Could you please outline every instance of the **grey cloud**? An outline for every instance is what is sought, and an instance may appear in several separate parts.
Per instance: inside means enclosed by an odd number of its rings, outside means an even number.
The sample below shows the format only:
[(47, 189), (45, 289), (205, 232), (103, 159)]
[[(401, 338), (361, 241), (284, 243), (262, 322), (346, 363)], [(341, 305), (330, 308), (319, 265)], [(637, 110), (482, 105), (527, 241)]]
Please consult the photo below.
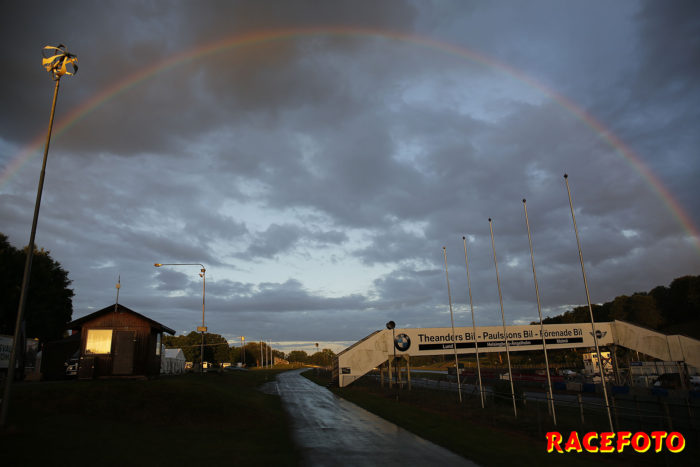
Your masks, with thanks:
[[(700, 201), (696, 195), (697, 99), (697, 20), (691, 3), (627, 2), (622, 4), (535, 2), (524, 5), (453, 2), (204, 2), (69, 2), (50, 17), (29, 4), (11, 4), (5, 10), (6, 64), (14, 71), (0, 76), (2, 99), (0, 165), (6, 168), (16, 154), (45, 133), (52, 83), (38, 62), (40, 46), (60, 40), (80, 56), (80, 74), (61, 82), (56, 122), (63, 122), (102, 91), (177, 54), (228, 38), (315, 25), (397, 31), (453, 44), (453, 50), (378, 35), (342, 34), (298, 36), (205, 54), (134, 82), (53, 137), (37, 241), (67, 268), (74, 282), (77, 317), (114, 300), (114, 280), (121, 274), (123, 303), (180, 330), (192, 329), (201, 319), (201, 282), (194, 270), (170, 270), (172, 281), (159, 281), (153, 261), (202, 263), (207, 266), (207, 324), (223, 333), (262, 333), (299, 340), (361, 338), (390, 319), (416, 326), (449, 324), (442, 246), (446, 246), (455, 311), (459, 319), (469, 319), (462, 235), (469, 236), (470, 269), (477, 323), (496, 324), (500, 317), (488, 219), (492, 217), (507, 320), (522, 320), (536, 313), (522, 198), (527, 200), (543, 303), (549, 311), (586, 301), (563, 176), (568, 171), (593, 301), (602, 301), (664, 283), (700, 268), (697, 244), (660, 195), (620, 152), (623, 141), (676, 198), (693, 224), (698, 224)], [(40, 162), (37, 156), (0, 185), (0, 228), (17, 247), (26, 243)], [(529, 75), (570, 100), (560, 101), (522, 80)], [(571, 105), (598, 120), (608, 135), (573, 114)], [(315, 284), (324, 266), (338, 282)], [(303, 257), (305, 268), (289, 267)]]
[(289, 252), (300, 245), (300, 239), (304, 239), (304, 244), (310, 246), (317, 245), (324, 246), (341, 244), (347, 240), (347, 235), (343, 232), (335, 230), (329, 230), (325, 231), (317, 228), (307, 228), (292, 224), (286, 224), (282, 225), (273, 223), (264, 231), (251, 235), (250, 244), (244, 253), (237, 255), (242, 258), (248, 259), (269, 258), (273, 258), (282, 253)]
[(405, 267), (398, 268), (386, 275), (375, 280), (373, 284), (375, 289), (384, 301), (384, 305), (391, 305), (391, 308), (422, 307), (432, 302), (435, 296), (435, 291), (440, 289), (443, 285), (441, 280), (444, 280), (443, 271), (438, 269), (420, 270)]
[(259, 237), (254, 238), (246, 252), (245, 257), (250, 258), (258, 257), (271, 258), (280, 253), (289, 250), (297, 241), (301, 235), (299, 227), (289, 225), (285, 226), (273, 224)]
[(642, 7), (635, 18), (639, 23), (640, 51), (643, 59), (638, 76), (637, 84), (650, 100), (661, 96), (678, 100), (690, 92), (698, 92), (697, 82), (700, 77), (700, 67), (696, 58), (700, 52), (700, 6), (691, 0), (682, 0), (668, 4), (651, 1), (642, 1)]
[(399, 227), (393, 229), (389, 228), (376, 235), (371, 239), (371, 243), (368, 247), (357, 250), (353, 254), (361, 259), (365, 264), (372, 265), (376, 263), (393, 262), (398, 262), (413, 259), (419, 259), (425, 257), (427, 244), (425, 237), (404, 231)]
[[(291, 36), (283, 40), (247, 45), (177, 65), (159, 73), (155, 78), (137, 79), (138, 74), (162, 62), (166, 57), (229, 37), (267, 30), (273, 31), (314, 26), (345, 27), (361, 24), (365, 27), (400, 29), (412, 27), (413, 8), (407, 2), (384, 2), (380, 5), (369, 2), (328, 5), (324, 2), (293, 3), (285, 2), (206, 2), (197, 4), (160, 2), (145, 5), (135, 2), (126, 4), (108, 3), (99, 5), (77, 4), (53, 16), (16, 8), (9, 12), (14, 24), (38, 23), (47, 36), (62, 36), (84, 65), (72, 83), (64, 85), (58, 119), (59, 123), (64, 113), (93, 95), (128, 78), (136, 81), (127, 91), (111, 96), (68, 134), (72, 136), (65, 144), (69, 148), (89, 153), (109, 146), (113, 152), (124, 155), (176, 148), (205, 128), (245, 120), (258, 111), (273, 117), (281, 109), (331, 101), (337, 89), (338, 69), (325, 72), (323, 64), (313, 59), (314, 47), (308, 50), (307, 40)], [(17, 108), (31, 102), (39, 115), (45, 115), (41, 99), (20, 100), (28, 86), (16, 87)], [(334, 49), (340, 53), (355, 41), (321, 39), (323, 49)], [(13, 52), (12, 61), (24, 63), (28, 44)], [(25, 140), (40, 133), (42, 122), (31, 123), (34, 130), (23, 136)], [(35, 85), (31, 89), (40, 89), (41, 66), (36, 66)], [(115, 127), (113, 115), (123, 116)], [(42, 39), (37, 36), (36, 55)], [(47, 81), (47, 96), (51, 90)]]
[(188, 276), (184, 273), (164, 267), (157, 272), (156, 279), (158, 282), (157, 289), (164, 291), (181, 291), (188, 287), (189, 281)]
[(256, 311), (261, 312), (306, 312), (320, 310), (328, 310), (333, 311), (366, 309), (369, 305), (367, 299), (360, 295), (356, 294), (335, 298), (325, 297), (311, 293), (298, 281), (294, 279), (290, 279), (283, 283), (274, 283), (264, 282), (242, 294), (228, 297), (224, 302), (214, 302), (220, 304), (215, 306), (222, 312), (236, 313)]

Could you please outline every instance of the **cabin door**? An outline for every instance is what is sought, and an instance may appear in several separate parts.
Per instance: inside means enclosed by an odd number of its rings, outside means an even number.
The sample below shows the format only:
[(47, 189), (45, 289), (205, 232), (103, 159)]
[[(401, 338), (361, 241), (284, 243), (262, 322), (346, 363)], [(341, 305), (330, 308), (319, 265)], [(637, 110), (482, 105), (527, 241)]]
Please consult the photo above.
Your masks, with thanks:
[(135, 333), (132, 331), (115, 331), (115, 347), (113, 361), (113, 375), (129, 375), (133, 373), (134, 353), (134, 339)]

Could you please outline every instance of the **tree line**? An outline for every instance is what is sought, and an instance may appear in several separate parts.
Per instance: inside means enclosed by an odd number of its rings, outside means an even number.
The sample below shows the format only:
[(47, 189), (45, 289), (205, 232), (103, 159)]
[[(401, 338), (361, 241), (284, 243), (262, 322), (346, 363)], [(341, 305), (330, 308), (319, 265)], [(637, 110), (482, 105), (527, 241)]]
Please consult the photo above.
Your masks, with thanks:
[[(263, 362), (268, 361), (270, 353), (274, 359), (285, 360), (291, 363), (315, 364), (321, 366), (331, 366), (335, 353), (329, 349), (324, 349), (313, 354), (309, 355), (305, 351), (295, 350), (286, 354), (269, 346), (266, 342), (246, 341), (244, 350), (242, 346), (231, 346), (225, 338), (219, 334), (205, 333), (204, 338), (204, 361), (218, 363), (245, 363), (247, 367), (262, 366)], [(176, 336), (164, 336), (163, 343), (167, 348), (181, 348), (187, 361), (201, 362), (202, 334), (193, 331), (186, 335)]]
[[(68, 272), (63, 269), (60, 264), (52, 258), (48, 250), (35, 248), (24, 318), (25, 324), (25, 336), (39, 339), (41, 343), (62, 338), (65, 331), (65, 325), (71, 320), (73, 309), (72, 304), (73, 290), (69, 288), (71, 281), (68, 277)], [(0, 232), (0, 334), (14, 335), (15, 326), (26, 256), (26, 247), (20, 250), (9, 244), (7, 236)]]
[[(601, 322), (617, 320), (625, 321), (667, 333), (681, 333), (700, 340), (700, 276), (683, 276), (673, 280), (669, 286), (658, 286), (647, 292), (637, 292), (630, 295), (621, 295), (611, 301), (601, 304), (592, 305), (594, 319)], [(544, 324), (574, 323), (591, 321), (588, 306), (578, 306), (560, 315), (543, 319)]]

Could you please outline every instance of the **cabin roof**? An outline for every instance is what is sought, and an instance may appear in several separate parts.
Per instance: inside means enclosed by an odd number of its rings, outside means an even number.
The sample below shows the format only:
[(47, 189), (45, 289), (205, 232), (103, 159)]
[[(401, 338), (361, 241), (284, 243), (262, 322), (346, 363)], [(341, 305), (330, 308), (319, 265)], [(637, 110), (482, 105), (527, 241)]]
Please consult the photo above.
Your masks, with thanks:
[[(99, 316), (109, 313), (115, 313), (115, 305), (109, 305), (109, 306), (70, 322), (65, 326), (69, 329), (75, 329), (81, 327), (85, 323)], [(152, 326), (160, 331), (174, 335), (176, 331), (158, 322), (132, 310), (120, 304), (116, 304), (117, 312), (132, 314), (150, 323)]]

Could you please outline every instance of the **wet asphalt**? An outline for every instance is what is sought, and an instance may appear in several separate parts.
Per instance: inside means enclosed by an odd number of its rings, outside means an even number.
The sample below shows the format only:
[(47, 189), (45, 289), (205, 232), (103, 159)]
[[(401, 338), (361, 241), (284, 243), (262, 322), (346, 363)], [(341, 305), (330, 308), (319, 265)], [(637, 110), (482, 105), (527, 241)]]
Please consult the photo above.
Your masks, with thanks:
[(279, 393), (292, 419), (295, 439), (303, 457), (303, 466), (322, 466), (475, 466), (478, 465), (457, 455), (448, 450), (415, 435), (335, 395), (327, 389), (317, 385), (300, 375), (303, 370), (295, 370), (279, 374), (275, 382), (265, 388), (266, 392), (275, 392)]

